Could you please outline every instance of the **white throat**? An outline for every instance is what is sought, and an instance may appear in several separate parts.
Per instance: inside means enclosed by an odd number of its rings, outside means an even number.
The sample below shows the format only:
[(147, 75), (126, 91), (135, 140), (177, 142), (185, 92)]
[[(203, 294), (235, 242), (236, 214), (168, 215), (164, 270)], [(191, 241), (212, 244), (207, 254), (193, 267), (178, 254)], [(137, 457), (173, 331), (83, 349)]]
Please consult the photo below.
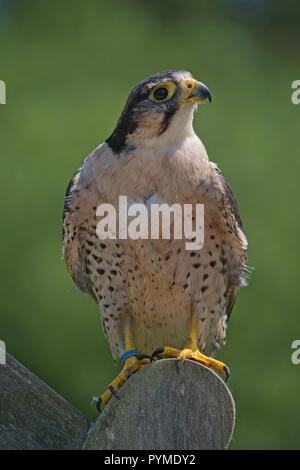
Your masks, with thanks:
[(156, 135), (151, 138), (143, 138), (138, 150), (146, 154), (149, 152), (161, 155), (162, 153), (169, 154), (183, 146), (186, 146), (187, 142), (193, 140), (199, 140), (193, 128), (193, 117), (195, 106), (187, 105), (188, 106), (183, 106), (178, 110), (165, 131), (159, 136)]

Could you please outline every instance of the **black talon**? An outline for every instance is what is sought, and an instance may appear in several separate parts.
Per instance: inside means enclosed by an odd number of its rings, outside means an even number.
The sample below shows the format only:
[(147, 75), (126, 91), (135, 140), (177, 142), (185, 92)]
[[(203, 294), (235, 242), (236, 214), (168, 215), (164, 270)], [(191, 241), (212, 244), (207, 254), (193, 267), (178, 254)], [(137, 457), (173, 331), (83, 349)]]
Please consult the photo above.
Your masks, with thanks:
[(227, 382), (230, 377), (230, 370), (228, 366), (224, 365), (223, 371), (225, 375), (225, 383)]
[(160, 347), (156, 349), (152, 352), (151, 357), (152, 361), (153, 360), (157, 357), (155, 356), (159, 356), (159, 354), (163, 353), (163, 352), (165, 348), (164, 347)]
[(152, 360), (152, 356), (150, 356), (146, 354), (138, 354), (135, 356), (138, 360), (149, 359), (150, 361)]
[(117, 393), (117, 392), (112, 385), (109, 385), (108, 389), (114, 397), (116, 397), (119, 401), (120, 399), (120, 398), (118, 394)]
[(96, 405), (96, 407), (99, 413), (101, 413), (101, 398), (99, 397), (93, 397), (92, 399), (92, 403), (93, 401)]

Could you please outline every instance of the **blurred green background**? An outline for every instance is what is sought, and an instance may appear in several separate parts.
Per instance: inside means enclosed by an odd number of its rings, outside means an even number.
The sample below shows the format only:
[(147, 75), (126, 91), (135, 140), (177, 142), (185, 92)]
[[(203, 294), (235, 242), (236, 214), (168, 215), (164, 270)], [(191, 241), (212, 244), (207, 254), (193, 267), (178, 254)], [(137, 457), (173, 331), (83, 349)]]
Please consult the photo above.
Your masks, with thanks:
[(6, 342), (7, 350), (91, 418), (97, 417), (89, 398), (101, 392), (117, 372), (101, 330), (97, 306), (74, 286), (61, 259), (61, 217), (65, 189), (71, 176), (86, 155), (111, 133), (131, 86), (152, 73), (169, 68), (187, 69), (211, 88), (214, 97), (213, 104), (200, 109), (195, 118), (195, 128), (205, 143), (211, 159), (219, 164), (236, 194), (250, 244), (250, 265), (255, 267), (249, 286), (240, 293), (229, 327), (227, 344), (218, 356), (230, 365), (232, 375), (230, 383), (237, 405), (237, 422), (231, 449), (275, 448), (300, 448), (300, 367), (291, 364), (291, 342), (300, 338), (299, 305), (299, 143), (300, 107), (291, 104), (291, 82), (300, 78), (299, 2), (230, 0), (208, 1), (122, 1), (36, 0), (8, 1), (0, 0), (0, 79), (7, 83), (7, 105), (0, 106), (1, 198), (1, 307), (0, 338)]

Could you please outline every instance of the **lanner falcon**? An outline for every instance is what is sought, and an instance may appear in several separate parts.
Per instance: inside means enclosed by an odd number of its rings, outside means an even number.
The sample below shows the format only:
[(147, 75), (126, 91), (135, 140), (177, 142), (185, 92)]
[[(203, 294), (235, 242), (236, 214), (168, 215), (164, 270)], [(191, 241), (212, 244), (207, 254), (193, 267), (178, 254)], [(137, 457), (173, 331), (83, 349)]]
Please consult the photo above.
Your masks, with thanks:
[[(219, 168), (209, 160), (204, 146), (193, 130), (193, 114), (199, 103), (211, 99), (211, 93), (203, 83), (196, 81), (188, 71), (165, 71), (154, 75), (138, 84), (130, 94), (115, 129), (105, 142), (99, 145), (84, 161), (81, 168), (74, 175), (68, 187), (65, 200), (63, 228), (63, 254), (70, 274), (79, 288), (93, 298), (99, 306), (102, 324), (114, 358), (119, 358), (123, 364), (123, 370), (98, 399), (97, 406), (105, 405), (128, 378), (155, 358), (175, 357), (181, 360), (190, 359), (215, 369), (226, 377), (230, 374), (227, 366), (211, 356), (224, 341), (227, 323), (239, 288), (245, 283), (247, 242), (234, 197)], [(137, 239), (112, 237), (104, 239), (97, 235), (97, 208), (102, 204), (112, 204), (118, 212), (119, 196), (127, 196), (129, 201), (145, 204), (148, 208), (155, 203), (204, 205), (204, 243), (202, 249), (186, 250), (186, 238), (178, 239), (171, 235), (169, 239)]]

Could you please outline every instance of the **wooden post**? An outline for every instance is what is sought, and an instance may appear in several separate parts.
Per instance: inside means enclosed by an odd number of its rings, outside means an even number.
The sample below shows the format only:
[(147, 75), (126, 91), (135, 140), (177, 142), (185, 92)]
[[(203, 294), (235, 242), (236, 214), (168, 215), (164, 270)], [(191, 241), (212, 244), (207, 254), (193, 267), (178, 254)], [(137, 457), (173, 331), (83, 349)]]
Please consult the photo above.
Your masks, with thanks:
[(215, 372), (191, 361), (180, 363), (176, 359), (161, 360), (147, 366), (129, 380), (118, 393), (119, 399), (114, 397), (99, 417), (95, 424), (91, 423), (72, 406), (12, 358), (8, 356), (7, 366), (0, 365), (0, 449), (75, 449), (124, 450), (177, 450), (224, 449), (228, 447), (234, 429), (235, 410), (233, 398), (227, 386)]
[(86, 437), (90, 424), (89, 420), (81, 415), (75, 408), (19, 363), (14, 358), (7, 354), (7, 365), (0, 365), (0, 449), (77, 449), (81, 447)]
[(177, 450), (222, 449), (227, 448), (232, 435), (234, 424), (234, 404), (230, 391), (223, 381), (217, 374), (203, 366), (190, 361), (181, 364), (175, 359), (158, 361), (142, 370), (131, 378), (122, 388), (119, 393), (120, 400), (115, 398), (110, 406), (105, 409), (90, 432), (84, 447), (86, 449), (116, 449)]

